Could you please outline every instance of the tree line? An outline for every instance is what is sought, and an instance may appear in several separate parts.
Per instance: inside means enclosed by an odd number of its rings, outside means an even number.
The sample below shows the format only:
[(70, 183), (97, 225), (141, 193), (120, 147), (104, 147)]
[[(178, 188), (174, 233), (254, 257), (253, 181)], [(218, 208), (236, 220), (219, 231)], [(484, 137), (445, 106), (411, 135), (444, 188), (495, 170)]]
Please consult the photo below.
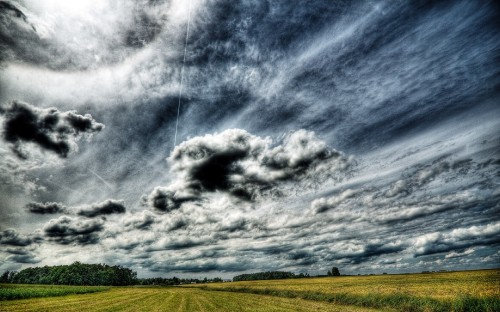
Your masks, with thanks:
[(164, 278), (160, 277), (137, 279), (137, 273), (130, 269), (119, 266), (111, 266), (104, 264), (84, 264), (79, 262), (75, 262), (70, 265), (49, 266), (29, 268), (24, 269), (18, 272), (12, 271), (5, 271), (0, 277), (0, 283), (33, 284), (67, 285), (90, 286), (115, 286), (138, 285), (159, 285), (163, 286), (185, 284), (222, 282), (221, 278), (217, 277), (210, 279), (206, 278), (202, 279), (182, 278)]
[(266, 272), (262, 272), (238, 275), (233, 278), (233, 281), (238, 281), (261, 280), (282, 279), (301, 278), (309, 277), (309, 274), (305, 274), (301, 273), (297, 275), (291, 272), (277, 271), (268, 271)]
[(156, 277), (154, 278), (149, 278), (137, 279), (137, 285), (156, 285), (165, 286), (174, 285), (187, 284), (210, 283), (220, 282), (224, 281), (221, 278), (217, 277), (210, 279), (206, 278), (202, 279), (184, 278), (179, 278), (175, 277), (171, 278), (166, 278)]
[(29, 268), (24, 269), (18, 272), (12, 272), (6, 271), (0, 278), (0, 282), (5, 283), (30, 284), (42, 284), (92, 286), (104, 285), (108, 286), (123, 286), (136, 284), (138, 274), (130, 269), (119, 266), (111, 266), (104, 264), (84, 264), (79, 262), (75, 262), (70, 265), (49, 266)]
[[(240, 281), (261, 280), (284, 279), (302, 278), (306, 278), (311, 277), (308, 273), (295, 274), (291, 272), (277, 271), (268, 271), (266, 272), (262, 272), (238, 275), (233, 278), (233, 281)], [(326, 276), (341, 276), (339, 269), (337, 267), (333, 267), (332, 269), (328, 271)], [(319, 275), (316, 277), (321, 277), (326, 275)], [(314, 277), (316, 276), (311, 276)]]
[[(20, 272), (6, 271), (0, 277), (0, 283), (33, 284), (45, 284), (60, 285), (97, 286), (101, 285), (110, 286), (143, 285), (172, 285), (202, 283), (222, 282), (222, 279), (218, 277), (210, 279), (197, 279), (179, 278), (175, 277), (171, 278), (164, 278), (160, 277), (137, 279), (137, 273), (130, 269), (119, 266), (111, 266), (104, 264), (84, 264), (77, 261), (70, 265), (48, 266), (22, 269)], [(267, 280), (278, 279), (284, 279), (305, 278), (312, 277), (307, 273), (295, 274), (291, 272), (277, 271), (262, 272), (238, 275), (233, 278), (233, 281)], [(334, 267), (327, 272), (327, 276), (341, 276), (338, 268)]]

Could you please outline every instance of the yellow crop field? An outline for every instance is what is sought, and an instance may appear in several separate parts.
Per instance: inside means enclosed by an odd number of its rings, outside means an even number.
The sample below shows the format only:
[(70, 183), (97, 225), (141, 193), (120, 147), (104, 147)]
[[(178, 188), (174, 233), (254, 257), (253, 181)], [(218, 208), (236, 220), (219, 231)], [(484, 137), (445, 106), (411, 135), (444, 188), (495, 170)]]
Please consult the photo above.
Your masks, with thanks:
[(71, 295), (58, 297), (0, 301), (0, 311), (57, 311), (66, 312), (75, 311), (79, 312), (86, 311), (177, 311), (181, 312), (188, 311), (277, 311), (327, 311), (336, 312), (345, 311), (349, 312), (378, 311), (378, 310), (352, 306), (334, 305), (324, 302), (313, 301), (296, 298), (283, 298), (252, 294), (241, 293), (205, 291), (201, 289), (176, 287), (114, 287), (107, 291), (89, 294)]
[(325, 293), (346, 293), (363, 295), (374, 294), (388, 295), (398, 293), (414, 296), (427, 297), (438, 299), (452, 299), (459, 296), (468, 295), (475, 297), (495, 296), (500, 298), (500, 270), (483, 270), (477, 271), (449, 272), (426, 274), (388, 275), (358, 276), (349, 276), (314, 278), (255, 281), (249, 281), (226, 283), (208, 284), (207, 287), (212, 288), (244, 287), (255, 289), (264, 289), (268, 288), (280, 290), (307, 291), (313, 291)]
[(278, 280), (236, 282), (223, 284), (210, 284), (204, 287), (208, 290), (219, 290), (274, 295), (272, 296), (304, 298), (315, 300), (383, 308), (391, 308), (402, 311), (500, 311), (500, 270), (489, 270), (449, 272), (423, 274), (356, 276), (349, 276)]

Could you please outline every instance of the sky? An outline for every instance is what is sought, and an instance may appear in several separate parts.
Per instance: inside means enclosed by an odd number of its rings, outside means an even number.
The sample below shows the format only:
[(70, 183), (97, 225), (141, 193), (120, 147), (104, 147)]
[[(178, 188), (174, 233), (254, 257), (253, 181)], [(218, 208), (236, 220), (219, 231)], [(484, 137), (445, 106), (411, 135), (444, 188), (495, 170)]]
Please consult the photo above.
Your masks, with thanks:
[(344, 274), (395, 273), (500, 267), (500, 9), (496, 1), (332, 1), (92, 0), (0, 1), (0, 7), (0, 271), (83, 262), (126, 266), (138, 272), (139, 277), (229, 277), (244, 273), (281, 270), (297, 273), (324, 274), (334, 265)]

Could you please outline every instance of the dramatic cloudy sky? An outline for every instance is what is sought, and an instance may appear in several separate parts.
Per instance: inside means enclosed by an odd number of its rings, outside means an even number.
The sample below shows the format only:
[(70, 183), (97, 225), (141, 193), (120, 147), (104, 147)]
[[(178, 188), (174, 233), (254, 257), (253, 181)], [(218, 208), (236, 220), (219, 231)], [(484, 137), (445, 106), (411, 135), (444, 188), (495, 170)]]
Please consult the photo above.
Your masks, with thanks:
[(500, 7), (492, 1), (342, 1), (81, 0), (1, 1), (0, 13), (0, 270), (17, 270), (29, 266), (68, 264), (74, 261), (123, 265), (138, 271), (140, 276), (231, 276), (245, 272), (280, 270), (318, 274), (335, 265), (344, 273), (418, 272), (424, 270), (490, 268), (500, 264)]

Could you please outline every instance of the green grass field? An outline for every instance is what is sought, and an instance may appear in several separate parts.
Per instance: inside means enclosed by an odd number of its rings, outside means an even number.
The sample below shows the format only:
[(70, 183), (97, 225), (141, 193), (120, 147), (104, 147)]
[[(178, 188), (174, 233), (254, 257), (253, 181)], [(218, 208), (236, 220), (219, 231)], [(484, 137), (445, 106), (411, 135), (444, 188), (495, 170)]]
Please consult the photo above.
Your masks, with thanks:
[[(30, 297), (39, 295), (45, 297), (16, 300), (0, 300), (0, 311), (500, 311), (500, 270), (474, 271), (422, 274), (336, 277), (223, 283), (200, 285), (188, 285), (181, 287), (111, 287), (96, 289), (92, 287), (13, 285), (0, 285), (0, 298), (9, 298), (2, 294), (9, 292), (30, 290)], [(94, 293), (80, 294), (70, 294), (77, 289), (87, 290)], [(63, 295), (65, 290), (68, 295), (53, 297), (47, 297), (54, 295)], [(50, 291), (60, 289), (59, 293)]]
[(0, 300), (6, 300), (21, 299), (43, 297), (63, 296), (73, 294), (81, 294), (98, 292), (111, 289), (109, 287), (99, 286), (70, 286), (48, 285), (27, 285), (5, 284), (0, 284)]

